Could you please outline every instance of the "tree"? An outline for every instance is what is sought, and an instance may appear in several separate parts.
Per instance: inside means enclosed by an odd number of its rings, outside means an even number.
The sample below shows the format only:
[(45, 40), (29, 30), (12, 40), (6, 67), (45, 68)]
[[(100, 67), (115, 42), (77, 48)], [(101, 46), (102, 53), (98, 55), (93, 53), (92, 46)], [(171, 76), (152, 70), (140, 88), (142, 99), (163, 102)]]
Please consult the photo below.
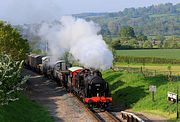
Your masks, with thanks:
[(180, 48), (180, 44), (179, 39), (178, 37), (172, 37), (168, 39), (164, 42), (164, 48)]
[(115, 40), (111, 42), (111, 47), (114, 49), (118, 49), (116, 50), (121, 49), (121, 44), (120, 40)]
[(144, 41), (143, 48), (152, 48), (153, 46), (151, 42), (152, 41), (146, 41), (145, 43)]
[(108, 30), (110, 31), (111, 35), (115, 35), (118, 34), (119, 27), (118, 23), (114, 22), (110, 20), (108, 23)]
[(146, 41), (147, 39), (147, 35), (146, 37), (143, 33), (139, 33), (141, 34), (137, 35), (137, 40), (140, 41)]
[(137, 40), (135, 39), (131, 39), (128, 41), (128, 45), (133, 48), (137, 48), (138, 47)]
[(156, 38), (156, 40), (163, 42), (166, 38), (162, 35), (157, 35)]
[(11, 55), (14, 60), (22, 60), (24, 59), (26, 54), (29, 50), (29, 45), (27, 40), (22, 38), (22, 37), (17, 30), (18, 29), (13, 28), (10, 24), (5, 23), (1, 21), (0, 22), (0, 53), (3, 53), (1, 52)]
[(135, 38), (136, 37), (135, 34), (134, 29), (132, 27), (128, 26), (126, 27), (122, 27), (120, 30), (120, 37), (123, 38)]

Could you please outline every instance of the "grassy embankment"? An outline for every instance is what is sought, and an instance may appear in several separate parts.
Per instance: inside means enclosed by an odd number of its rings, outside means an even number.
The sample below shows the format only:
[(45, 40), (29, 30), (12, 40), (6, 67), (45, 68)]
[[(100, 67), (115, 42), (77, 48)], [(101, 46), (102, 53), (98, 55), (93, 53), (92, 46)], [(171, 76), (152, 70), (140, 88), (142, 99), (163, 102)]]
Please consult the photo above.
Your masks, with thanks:
[(18, 95), (20, 96), (20, 100), (13, 102), (8, 105), (2, 106), (0, 106), (0, 121), (3, 122), (53, 122), (53, 118), (50, 115), (46, 108), (43, 107), (39, 104), (35, 102), (33, 102), (28, 99), (24, 96), (22, 95)]
[[(176, 82), (172, 82), (168, 81), (167, 80), (164, 76), (155, 76), (145, 77), (141, 74), (135, 73), (119, 72), (115, 72), (111, 70), (107, 71), (103, 72), (103, 77), (109, 82), (111, 91), (113, 98), (113, 100), (115, 104), (119, 104), (125, 107), (126, 108), (131, 108), (135, 111), (140, 111), (158, 114), (171, 118), (175, 118), (176, 114), (175, 113), (176, 109), (176, 105), (168, 101), (167, 100), (167, 91), (176, 92), (177, 86), (179, 86), (180, 85), (180, 81)], [(156, 85), (157, 87), (157, 91), (155, 94), (155, 102), (152, 102), (152, 95), (149, 91), (149, 86), (151, 85)]]

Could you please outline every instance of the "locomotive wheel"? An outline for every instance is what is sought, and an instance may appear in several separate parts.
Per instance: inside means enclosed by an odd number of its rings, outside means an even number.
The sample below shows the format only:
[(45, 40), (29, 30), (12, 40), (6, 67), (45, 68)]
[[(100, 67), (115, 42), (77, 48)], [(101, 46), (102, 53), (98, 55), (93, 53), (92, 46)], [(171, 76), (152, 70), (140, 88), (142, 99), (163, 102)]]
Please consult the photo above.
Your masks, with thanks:
[(91, 110), (93, 110), (94, 107), (93, 104), (88, 104), (88, 108)]
[(104, 112), (105, 110), (105, 105), (101, 104), (99, 108), (100, 113), (101, 112)]

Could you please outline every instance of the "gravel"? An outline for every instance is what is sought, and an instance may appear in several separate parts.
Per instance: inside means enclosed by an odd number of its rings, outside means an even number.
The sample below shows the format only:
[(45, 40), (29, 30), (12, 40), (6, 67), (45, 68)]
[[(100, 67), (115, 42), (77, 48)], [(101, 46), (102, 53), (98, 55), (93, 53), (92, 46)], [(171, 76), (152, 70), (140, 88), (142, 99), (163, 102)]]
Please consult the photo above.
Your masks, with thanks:
[(70, 121), (75, 122), (73, 121), (84, 122), (91, 122), (96, 120), (84, 110), (86, 109), (79, 103), (79, 102), (75, 97), (67, 93), (62, 87), (58, 87), (58, 86), (55, 81), (50, 80), (41, 75), (39, 75), (29, 70), (25, 69), (24, 70), (23, 75), (31, 75), (30, 78), (27, 83), (27, 87), (26, 92), (28, 96), (30, 99), (40, 103), (41, 104), (47, 108), (53, 118), (54, 118), (55, 122), (67, 121), (69, 122)]

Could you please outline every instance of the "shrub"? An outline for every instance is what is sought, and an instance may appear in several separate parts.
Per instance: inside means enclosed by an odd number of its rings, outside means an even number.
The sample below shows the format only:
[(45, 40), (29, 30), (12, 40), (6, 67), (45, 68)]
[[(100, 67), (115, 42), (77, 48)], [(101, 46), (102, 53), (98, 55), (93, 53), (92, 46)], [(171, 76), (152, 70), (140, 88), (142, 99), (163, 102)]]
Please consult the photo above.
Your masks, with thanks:
[(24, 83), (25, 83), (26, 79), (27, 78), (22, 79), (21, 74), (22, 67), (23, 61), (14, 61), (11, 56), (9, 56), (5, 54), (0, 54), (0, 103), (1, 105), (8, 104), (9, 101), (14, 101), (19, 99), (15, 97), (17, 96), (14, 94), (18, 92), (17, 91), (21, 90), (20, 86)]

